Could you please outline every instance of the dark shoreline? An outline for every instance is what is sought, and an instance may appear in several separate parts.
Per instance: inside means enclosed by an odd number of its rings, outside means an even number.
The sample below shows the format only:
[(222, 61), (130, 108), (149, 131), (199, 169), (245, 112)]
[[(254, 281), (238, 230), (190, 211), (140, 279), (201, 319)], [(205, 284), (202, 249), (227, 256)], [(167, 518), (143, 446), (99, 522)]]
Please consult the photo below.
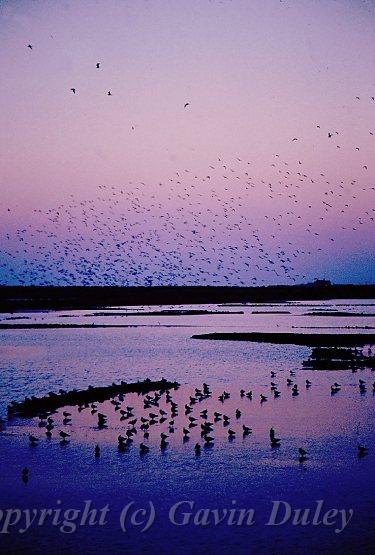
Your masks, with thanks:
[(271, 333), (251, 332), (249, 333), (213, 333), (209, 334), (193, 335), (192, 339), (214, 340), (227, 341), (242, 341), (262, 343), (287, 344), (312, 347), (325, 346), (333, 347), (340, 346), (361, 346), (371, 344), (375, 344), (375, 334), (310, 334), (288, 333)]
[(165, 305), (240, 303), (249, 303), (282, 302), (300, 300), (359, 299), (375, 299), (375, 285), (358, 285), (332, 284), (325, 282), (288, 286), (284, 285), (256, 287), (204, 286), (157, 286), (145, 287), (77, 286), (0, 286), (0, 312), (9, 312), (33, 310), (53, 310), (102, 309), (110, 306)]
[(23, 324), (0, 324), (0, 330), (14, 330), (37, 329), (43, 330), (46, 329), (78, 329), (123, 328), (156, 327), (154, 328), (185, 327), (196, 327), (196, 326), (183, 324), (179, 325), (173, 324), (125, 324), (53, 324), (55, 323), (47, 324), (30, 324), (27, 323)]
[(349, 312), (321, 311), (318, 311), (314, 312), (309, 312), (304, 314), (304, 316), (310, 316), (314, 317), (318, 316), (329, 317), (351, 317), (349, 318), (356, 317), (375, 317), (375, 313), (355, 313)]
[(163, 310), (159, 311), (155, 311), (123, 312), (97, 312), (90, 314), (85, 314), (84, 317), (109, 317), (113, 316), (120, 317), (128, 317), (151, 316), (162, 316), (160, 317), (169, 316), (189, 316), (212, 315), (217, 315), (244, 314), (244, 311), (226, 311), (196, 310)]

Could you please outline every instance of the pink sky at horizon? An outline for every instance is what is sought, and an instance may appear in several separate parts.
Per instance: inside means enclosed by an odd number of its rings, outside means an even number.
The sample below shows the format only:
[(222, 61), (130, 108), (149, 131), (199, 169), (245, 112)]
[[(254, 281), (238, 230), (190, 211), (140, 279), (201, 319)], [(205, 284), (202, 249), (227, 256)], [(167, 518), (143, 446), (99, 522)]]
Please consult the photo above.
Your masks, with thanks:
[[(292, 186), (298, 185), (298, 170), (307, 175), (297, 207), (304, 223), (328, 238), (335, 234), (335, 246), (321, 240), (325, 254), (313, 254), (308, 266), (308, 278), (322, 272), (338, 281), (373, 281), (373, 219), (365, 213), (374, 207), (375, 161), (375, 63), (374, 2), (276, 1), (114, 1), (13, 1), (0, 3), (1, 65), (0, 101), (3, 108), (0, 117), (0, 238), (9, 233), (14, 237), (0, 242), (1, 250), (14, 253), (17, 268), (17, 230), (40, 225), (34, 210), (46, 211), (70, 203), (70, 195), (100, 208), (97, 200), (100, 185), (126, 190), (132, 198), (136, 184), (145, 183), (143, 204), (154, 194), (172, 214), (179, 206), (177, 191), (170, 193), (170, 180), (185, 169), (200, 179), (206, 209), (215, 206), (203, 180), (219, 157), (230, 166), (242, 159), (236, 170), (243, 172), (248, 161), (255, 187), (245, 193), (242, 180), (228, 180), (234, 201), (226, 197), (222, 172), (212, 170), (209, 185), (232, 203), (245, 194), (243, 205), (237, 214), (246, 214), (256, 229), (262, 229), (265, 245), (272, 251), (272, 241), (265, 237), (264, 217), (294, 210), (294, 199), (278, 185), (278, 170), (290, 168)], [(321, 223), (321, 199), (330, 189), (335, 189), (333, 212)], [(274, 204), (269, 202), (265, 190), (271, 182), (276, 193)], [(340, 221), (345, 233), (336, 230), (344, 199), (349, 205)], [(290, 240), (290, 230), (276, 229), (280, 242)], [(293, 241), (303, 250), (297, 221)], [(9, 281), (9, 273), (0, 267), (0, 283)], [(336, 194), (340, 181), (345, 183), (340, 201)], [(312, 200), (312, 213), (305, 207)], [(340, 134), (329, 139), (327, 133)]]

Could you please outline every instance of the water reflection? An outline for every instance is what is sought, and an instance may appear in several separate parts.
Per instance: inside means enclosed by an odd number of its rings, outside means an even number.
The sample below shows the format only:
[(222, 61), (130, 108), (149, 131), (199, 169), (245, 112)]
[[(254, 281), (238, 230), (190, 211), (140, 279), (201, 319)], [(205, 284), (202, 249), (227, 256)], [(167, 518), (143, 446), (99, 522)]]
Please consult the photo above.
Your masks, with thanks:
[[(93, 499), (96, 507), (110, 503), (112, 514), (120, 511), (123, 504), (133, 500), (139, 505), (152, 499), (156, 506), (159, 520), (148, 536), (134, 530), (124, 537), (114, 518), (104, 530), (82, 530), (78, 536), (63, 537), (53, 529), (36, 529), (29, 534), (4, 540), (2, 549), (11, 552), (38, 553), (43, 545), (47, 552), (76, 552), (77, 541), (85, 553), (129, 553), (256, 553), (359, 552), (365, 552), (374, 537), (370, 520), (373, 486), (374, 418), (373, 373), (371, 369), (321, 371), (303, 367), (302, 361), (308, 359), (311, 349), (300, 346), (199, 341), (190, 340), (191, 334), (240, 328), (286, 331), (293, 325), (343, 325), (360, 326), (366, 317), (340, 317), (340, 324), (334, 316), (302, 316), (313, 308), (343, 310), (339, 303), (287, 303), (288, 314), (251, 314), (256, 310), (276, 312), (282, 308), (269, 305), (243, 308), (244, 315), (96, 317), (102, 321), (125, 320), (137, 324), (143, 322), (146, 327), (87, 329), (0, 330), (0, 405), (3, 414), (8, 402), (63, 389), (84, 388), (116, 382), (166, 378), (180, 382), (181, 388), (170, 393), (179, 413), (172, 416), (170, 403), (163, 394), (158, 406), (144, 406), (145, 396), (127, 394), (115, 404), (109, 400), (79, 411), (77, 407), (65, 407), (54, 413), (50, 439), (45, 422), (15, 418), (1, 431), (0, 496), (3, 506), (49, 507), (60, 498), (64, 507), (81, 505), (85, 499)], [(284, 499), (296, 507), (312, 506), (321, 498), (330, 507), (353, 507), (356, 515), (351, 526), (339, 537), (330, 529), (305, 528), (299, 530), (289, 527), (272, 530), (263, 527), (272, 499)], [(239, 506), (256, 507), (258, 520), (253, 529), (177, 529), (170, 526), (166, 518), (170, 505), (182, 499), (192, 499), (199, 507), (228, 507), (234, 499)], [(30, 316), (39, 322), (88, 321), (83, 312), (73, 314), (41, 313)], [(185, 407), (204, 382), (209, 384), (212, 395), (192, 405), (187, 415)], [(213, 446), (205, 447), (201, 434), (203, 422), (212, 422)], [(131, 444), (120, 450), (118, 438), (134, 427)], [(351, 304), (344, 310), (373, 311), (373, 302), (364, 309), (363, 301)], [(270, 428), (280, 440), (279, 448), (271, 448)], [(40, 439), (35, 447), (29, 447), (29, 433)], [(341, 385), (337, 394), (331, 396), (331, 386), (336, 382)], [(368, 448), (367, 455), (359, 456), (358, 443)], [(151, 450), (142, 456), (139, 448), (141, 441)], [(160, 435), (165, 433), (167, 445), (162, 449)], [(195, 443), (202, 445), (200, 455), (195, 450)], [(219, 401), (225, 390), (231, 397)], [(104, 427), (97, 414), (105, 414)], [(240, 393), (252, 391), (252, 399)], [(61, 432), (69, 434), (63, 443)], [(308, 453), (301, 459), (300, 448)], [(244, 426), (252, 430), (244, 435)], [(95, 457), (95, 445), (101, 448)], [(261, 394), (268, 399), (261, 404)]]

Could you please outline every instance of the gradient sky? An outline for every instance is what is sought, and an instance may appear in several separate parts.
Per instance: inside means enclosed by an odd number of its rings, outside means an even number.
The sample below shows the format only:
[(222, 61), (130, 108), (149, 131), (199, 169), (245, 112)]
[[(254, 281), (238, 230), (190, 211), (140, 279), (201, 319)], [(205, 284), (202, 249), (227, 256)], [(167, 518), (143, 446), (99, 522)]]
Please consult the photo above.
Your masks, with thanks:
[[(106, 245), (94, 246), (105, 237), (102, 226), (99, 235), (77, 214), (73, 232), (65, 221), (53, 222), (49, 211), (58, 207), (71, 210), (72, 202), (88, 202), (98, 216), (105, 204), (106, 208), (98, 220), (114, 216), (108, 190), (99, 189), (102, 185), (125, 191), (115, 209), (137, 225), (137, 211), (132, 212), (131, 199), (138, 198), (146, 216), (137, 245), (124, 244), (120, 255), (125, 257), (132, 248), (133, 268), (139, 263), (134, 283), (143, 283), (154, 263), (147, 238), (156, 234), (167, 262), (178, 232), (184, 236), (175, 249), (196, 254), (199, 246), (186, 242), (185, 232), (199, 226), (192, 213), (206, 221), (197, 197), (189, 197), (182, 209), (176, 188), (170, 189), (177, 172), (187, 170), (182, 183), (189, 191), (195, 174), (204, 207), (217, 211), (215, 238), (202, 228), (197, 234), (205, 245), (222, 244), (224, 250), (237, 246), (236, 259), (230, 261), (233, 271), (229, 278), (221, 274), (210, 280), (210, 262), (197, 257), (188, 283), (252, 283), (288, 282), (292, 273), (298, 282), (324, 276), (339, 282), (374, 282), (374, 258), (373, 207), (375, 176), (375, 41), (375, 3), (370, 1), (282, 0), (81, 1), (7, 0), (0, 1), (1, 74), (0, 91), (0, 216), (0, 283), (44, 283), (29, 266), (48, 245), (44, 239), (50, 229), (59, 245), (64, 241), (64, 263), (72, 272), (71, 283), (82, 280), (75, 273), (78, 252), (72, 253), (72, 236), (90, 233), (73, 246), (80, 250), (87, 241), (86, 262), (110, 252), (121, 234), (120, 224), (108, 230)], [(256, 229), (262, 245), (271, 258), (289, 245), (296, 261), (288, 277), (282, 273), (269, 276), (253, 256), (250, 266), (242, 269), (243, 241), (250, 229)], [(236, 211), (238, 235), (217, 228), (222, 215), (203, 181), (213, 163), (209, 186)], [(281, 165), (291, 170), (289, 190), (279, 188)], [(156, 283), (181, 283), (185, 280), (171, 271), (165, 281), (159, 267)], [(218, 172), (218, 159), (234, 169), (223, 189), (223, 171)], [(297, 202), (290, 195), (300, 178), (303, 173), (303, 190)], [(320, 234), (315, 243), (298, 227), (300, 223)], [(244, 190), (244, 173), (250, 161), (252, 189)], [(163, 209), (175, 226), (160, 231)], [(108, 283), (98, 268), (94, 283)], [(328, 212), (321, 204), (333, 191)], [(265, 192), (271, 182), (275, 194), (271, 200)], [(153, 194), (162, 207), (147, 205)], [(149, 260), (147, 270), (142, 266), (145, 249)], [(189, 206), (190, 211), (183, 223), (180, 214)], [(49, 281), (60, 283), (52, 268)], [(282, 213), (279, 227), (272, 218)], [(20, 250), (20, 237), (27, 247)], [(340, 133), (329, 139), (327, 133)], [(205, 275), (196, 272), (204, 266)], [(142, 182), (142, 193), (135, 189)]]

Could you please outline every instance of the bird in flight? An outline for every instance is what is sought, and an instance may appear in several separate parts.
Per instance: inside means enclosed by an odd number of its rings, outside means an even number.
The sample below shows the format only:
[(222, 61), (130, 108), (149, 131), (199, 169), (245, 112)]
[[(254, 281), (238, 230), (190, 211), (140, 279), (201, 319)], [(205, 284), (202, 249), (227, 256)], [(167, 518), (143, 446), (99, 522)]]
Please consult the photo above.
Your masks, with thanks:
[(71, 88), (70, 90), (70, 92), (71, 90), (74, 95), (76, 93), (76, 89), (75, 88)]
[(112, 95), (111, 91), (108, 91), (107, 95), (109, 96), (113, 96)]
[(27, 47), (31, 50), (33, 49), (33, 46), (30, 44), (29, 43)]
[(298, 139), (297, 138), (293, 138), (292, 141), (293, 143), (293, 141), (297, 141)]
[(100, 67), (100, 62), (96, 63), (96, 68), (99, 69)]
[(184, 105), (184, 109), (185, 108), (191, 104), (188, 102), (187, 101)]

